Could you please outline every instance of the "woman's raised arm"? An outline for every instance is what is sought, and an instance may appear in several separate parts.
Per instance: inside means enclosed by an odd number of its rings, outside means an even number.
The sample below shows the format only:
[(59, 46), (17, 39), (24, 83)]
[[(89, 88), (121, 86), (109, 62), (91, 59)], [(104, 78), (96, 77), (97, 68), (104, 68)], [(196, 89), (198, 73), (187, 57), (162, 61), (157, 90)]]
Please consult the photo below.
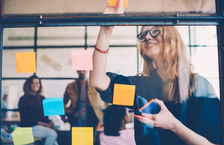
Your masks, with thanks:
[[(91, 86), (100, 90), (102, 90), (102, 91), (107, 89), (110, 83), (110, 79), (106, 74), (107, 57), (107, 53), (103, 53), (101, 52), (104, 51), (108, 49), (109, 49), (109, 44), (113, 29), (113, 26), (101, 26), (98, 36), (96, 44), (96, 49), (94, 50), (93, 57), (93, 69), (94, 70), (90, 71), (90, 82)], [(122, 14), (124, 13), (123, 0), (120, 0), (118, 6), (116, 7), (106, 7), (104, 12), (102, 13), (105, 14)], [(98, 49), (100, 50), (95, 50)], [(98, 51), (101, 50), (102, 50), (102, 51)]]

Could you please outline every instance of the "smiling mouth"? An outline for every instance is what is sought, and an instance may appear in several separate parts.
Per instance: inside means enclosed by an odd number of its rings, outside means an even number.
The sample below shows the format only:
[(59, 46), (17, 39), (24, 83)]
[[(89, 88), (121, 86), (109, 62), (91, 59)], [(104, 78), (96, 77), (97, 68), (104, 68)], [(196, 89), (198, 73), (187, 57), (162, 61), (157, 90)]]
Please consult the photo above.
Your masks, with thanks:
[(152, 43), (151, 43), (146, 46), (151, 47), (156, 45), (158, 44)]

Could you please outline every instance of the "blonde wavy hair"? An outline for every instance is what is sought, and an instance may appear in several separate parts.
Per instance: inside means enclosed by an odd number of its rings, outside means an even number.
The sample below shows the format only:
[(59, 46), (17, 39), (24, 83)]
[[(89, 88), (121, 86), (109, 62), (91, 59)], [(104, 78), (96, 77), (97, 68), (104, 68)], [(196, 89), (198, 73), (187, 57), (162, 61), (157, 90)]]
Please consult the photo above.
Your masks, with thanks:
[[(160, 34), (162, 38), (164, 50), (163, 53), (163, 57), (166, 68), (165, 67), (166, 71), (165, 75), (166, 77), (163, 81), (164, 88), (163, 91), (163, 95), (166, 101), (171, 101), (176, 103), (179, 102), (185, 101), (187, 100), (189, 96), (191, 96), (194, 90), (194, 80), (195, 76), (192, 71), (190, 62), (189, 55), (187, 55), (186, 47), (185, 46), (178, 31), (175, 26), (159, 26), (158, 28), (161, 32)], [(154, 68), (154, 64), (155, 64), (152, 59), (145, 55), (141, 45), (139, 42), (138, 47), (139, 51), (144, 61), (143, 66), (143, 70), (142, 74), (146, 75), (150, 75), (151, 70)], [(142, 31), (144, 27), (143, 25), (142, 29)]]

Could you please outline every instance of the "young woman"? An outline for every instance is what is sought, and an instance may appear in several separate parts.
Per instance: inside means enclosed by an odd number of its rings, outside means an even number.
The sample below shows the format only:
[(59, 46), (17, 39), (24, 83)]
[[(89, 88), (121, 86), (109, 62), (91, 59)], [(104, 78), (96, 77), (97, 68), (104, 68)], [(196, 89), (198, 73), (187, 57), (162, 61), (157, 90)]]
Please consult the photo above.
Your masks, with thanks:
[(134, 135), (134, 131), (130, 129), (126, 129), (125, 123), (126, 125), (127, 121), (128, 123), (129, 117), (126, 111), (126, 108), (122, 106), (112, 105), (110, 106), (108, 106), (104, 112), (103, 121), (104, 128), (104, 132), (100, 134), (100, 145), (135, 145)]
[[(210, 83), (204, 78), (199, 75), (192, 73), (190, 62), (188, 59), (185, 46), (177, 30), (174, 26), (143, 26), (140, 33), (137, 37), (139, 41), (139, 51), (144, 60), (144, 67), (142, 75), (128, 77), (112, 73), (106, 73), (107, 55), (109, 48), (109, 41), (112, 34), (113, 28), (112, 26), (108, 27), (101, 27), (97, 40), (93, 57), (93, 65), (94, 67), (90, 74), (90, 79), (91, 85), (98, 89), (103, 100), (111, 103), (113, 99), (113, 87), (115, 83), (136, 85), (134, 109), (136, 114), (141, 115), (140, 108), (151, 99), (156, 98), (156, 102), (160, 105), (161, 109), (159, 113), (151, 115), (147, 114), (141, 114), (144, 116), (135, 121), (135, 139), (137, 145), (170, 145), (179, 144), (177, 145), (188, 144), (198, 145), (207, 144), (221, 144), (221, 130), (220, 103)], [(123, 0), (120, 0), (118, 7), (107, 7), (104, 12), (104, 14), (123, 14), (124, 10), (123, 5)]]
[(41, 95), (42, 90), (42, 86), (41, 81), (37, 76), (34, 75), (29, 78), (26, 81), (23, 88), (24, 94), (25, 95), (21, 97), (19, 101), (19, 107), (21, 122), (21, 126), (24, 127), (32, 127), (33, 129), (33, 135), (34, 137), (38, 137), (45, 138), (45, 142), (44, 145), (57, 145), (57, 140), (56, 142), (57, 137), (57, 133), (52, 129), (53, 126), (47, 116), (44, 116), (43, 109), (43, 103), (42, 103), (44, 98), (46, 98)]

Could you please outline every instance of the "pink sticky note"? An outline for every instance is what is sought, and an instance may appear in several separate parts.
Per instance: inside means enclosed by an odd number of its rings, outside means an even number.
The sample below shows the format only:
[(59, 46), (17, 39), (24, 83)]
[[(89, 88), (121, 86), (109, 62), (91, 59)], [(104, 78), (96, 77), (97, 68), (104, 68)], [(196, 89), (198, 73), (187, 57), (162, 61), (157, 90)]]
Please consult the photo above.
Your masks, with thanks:
[(93, 51), (91, 50), (73, 50), (72, 53), (72, 68), (75, 70), (91, 70), (93, 69), (92, 58)]

